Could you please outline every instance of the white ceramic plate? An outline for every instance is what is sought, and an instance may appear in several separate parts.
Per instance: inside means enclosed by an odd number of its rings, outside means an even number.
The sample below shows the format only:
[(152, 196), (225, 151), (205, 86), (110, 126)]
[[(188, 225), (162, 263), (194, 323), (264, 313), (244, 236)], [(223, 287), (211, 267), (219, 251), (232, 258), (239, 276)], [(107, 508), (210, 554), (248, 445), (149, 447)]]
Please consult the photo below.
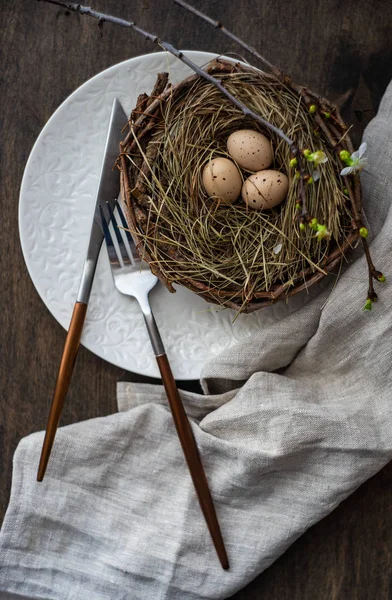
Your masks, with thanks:
[[(33, 148), (26, 166), (21, 188), (19, 208), (19, 225), (22, 248), (27, 267), (37, 291), (52, 314), (64, 328), (68, 328), (87, 247), (107, 127), (113, 98), (118, 97), (127, 113), (135, 106), (138, 94), (151, 91), (158, 72), (169, 71), (171, 82), (177, 82), (190, 74), (189, 69), (172, 56), (159, 52), (128, 60), (110, 68), (92, 78), (75, 91), (56, 111), (43, 129)], [(249, 335), (272, 315), (268, 308), (248, 316), (242, 315), (233, 323), (235, 313), (229, 309), (221, 310), (181, 287), (172, 295), (160, 283), (151, 294), (152, 306), (176, 379), (197, 379), (205, 362)], [(140, 312), (135, 301), (119, 294), (113, 284), (105, 248), (103, 248), (99, 260), (81, 343), (94, 353), (121, 368), (149, 376), (158, 376), (158, 371)], [(186, 52), (200, 66), (216, 56), (208, 52)]]

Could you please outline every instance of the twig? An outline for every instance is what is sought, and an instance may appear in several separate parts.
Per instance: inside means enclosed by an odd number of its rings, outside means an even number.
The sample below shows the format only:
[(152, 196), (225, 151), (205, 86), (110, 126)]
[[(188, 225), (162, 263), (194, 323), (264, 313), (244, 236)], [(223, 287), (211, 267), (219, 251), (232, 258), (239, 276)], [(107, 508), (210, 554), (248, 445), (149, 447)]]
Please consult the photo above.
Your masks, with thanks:
[(304, 170), (302, 166), (301, 155), (299, 148), (295, 145), (294, 141), (285, 134), (281, 129), (270, 123), (259, 115), (251, 110), (228, 91), (219, 80), (207, 73), (171, 44), (161, 40), (156, 36), (137, 26), (135, 22), (129, 21), (107, 14), (96, 11), (90, 7), (71, 2), (64, 0), (37, 0), (53, 4), (61, 7), (67, 10), (72, 11), (98, 19), (101, 25), (105, 22), (109, 22), (119, 26), (131, 29), (171, 54), (181, 61), (201, 77), (216, 87), (233, 104), (247, 117), (251, 118), (276, 134), (288, 144), (292, 153), (297, 159), (300, 176), (300, 190), (302, 207), (301, 218), (305, 222), (309, 217), (307, 210), (306, 195), (304, 183)]
[(264, 57), (253, 47), (249, 45), (233, 33), (224, 27), (224, 25), (219, 21), (214, 20), (192, 6), (183, 0), (174, 0), (174, 3), (178, 5), (204, 20), (215, 28), (218, 29), (228, 37), (241, 46), (247, 51), (266, 65), (276, 76), (281, 77), (283, 76), (283, 72), (279, 70), (276, 66), (271, 63)]

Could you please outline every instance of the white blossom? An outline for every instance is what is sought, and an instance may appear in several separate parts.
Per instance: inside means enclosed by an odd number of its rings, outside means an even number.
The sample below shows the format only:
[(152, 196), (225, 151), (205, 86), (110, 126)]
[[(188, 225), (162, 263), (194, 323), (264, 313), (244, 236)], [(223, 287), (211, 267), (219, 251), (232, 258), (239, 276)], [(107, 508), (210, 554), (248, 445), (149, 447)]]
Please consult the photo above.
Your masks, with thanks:
[(352, 153), (350, 157), (346, 162), (348, 166), (342, 169), (340, 173), (341, 176), (345, 176), (357, 172), (361, 171), (367, 164), (368, 160), (364, 155), (367, 147), (366, 142), (361, 144), (358, 150)]
[(315, 182), (319, 180), (320, 178), (320, 174), (318, 170), (314, 170), (312, 174), (313, 181)]
[(328, 156), (327, 158), (326, 153), (320, 150), (315, 152), (311, 155), (312, 159), (312, 161), (317, 167), (317, 165), (326, 163), (328, 160)]

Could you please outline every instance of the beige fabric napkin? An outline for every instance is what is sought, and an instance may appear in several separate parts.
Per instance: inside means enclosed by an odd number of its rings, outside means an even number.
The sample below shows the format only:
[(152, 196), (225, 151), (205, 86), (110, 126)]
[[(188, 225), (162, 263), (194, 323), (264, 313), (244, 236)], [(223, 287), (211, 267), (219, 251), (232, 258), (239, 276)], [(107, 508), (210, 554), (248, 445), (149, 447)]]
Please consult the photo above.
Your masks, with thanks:
[(392, 458), (392, 269), (392, 85), (388, 88), (378, 115), (366, 130), (369, 164), (363, 175), (364, 197), (372, 240), (371, 248), (377, 267), (388, 275), (387, 283), (378, 285), (379, 301), (371, 312), (362, 312), (367, 285), (365, 260), (362, 255), (349, 266), (333, 287), (324, 291), (304, 307), (265, 328), (205, 366), (202, 379), (206, 396), (182, 392), (210, 483), (231, 564), (230, 572), (223, 572), (217, 561), (186, 469), (162, 388), (149, 385), (118, 384), (119, 414), (60, 428), (47, 476), (41, 485), (35, 479), (43, 433), (37, 433), (22, 440), (15, 454), (12, 496), (0, 536), (0, 590), (48, 600), (170, 600), (223, 599), (238, 590), (269, 566), (306, 529), (333, 510), (348, 495)]

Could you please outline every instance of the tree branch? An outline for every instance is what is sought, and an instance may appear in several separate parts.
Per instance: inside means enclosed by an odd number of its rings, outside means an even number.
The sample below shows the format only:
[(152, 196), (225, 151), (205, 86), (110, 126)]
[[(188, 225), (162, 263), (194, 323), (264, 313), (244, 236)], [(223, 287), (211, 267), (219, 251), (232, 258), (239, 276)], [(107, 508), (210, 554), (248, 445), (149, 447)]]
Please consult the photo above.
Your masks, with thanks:
[(137, 26), (136, 23), (125, 20), (121, 18), (96, 11), (90, 7), (81, 5), (77, 3), (71, 2), (64, 0), (37, 0), (42, 1), (59, 6), (69, 11), (77, 12), (83, 15), (87, 15), (97, 19), (101, 23), (108, 22), (123, 27), (132, 29), (141, 35), (146, 39), (154, 43), (158, 43), (159, 41), (157, 37)]
[(241, 46), (247, 51), (262, 62), (278, 77), (282, 77), (283, 73), (274, 65), (266, 59), (253, 47), (249, 45), (233, 33), (224, 27), (224, 25), (219, 21), (212, 19), (183, 0), (174, 0), (174, 3), (202, 19), (211, 25), (216, 29), (218, 29), (228, 37)]

